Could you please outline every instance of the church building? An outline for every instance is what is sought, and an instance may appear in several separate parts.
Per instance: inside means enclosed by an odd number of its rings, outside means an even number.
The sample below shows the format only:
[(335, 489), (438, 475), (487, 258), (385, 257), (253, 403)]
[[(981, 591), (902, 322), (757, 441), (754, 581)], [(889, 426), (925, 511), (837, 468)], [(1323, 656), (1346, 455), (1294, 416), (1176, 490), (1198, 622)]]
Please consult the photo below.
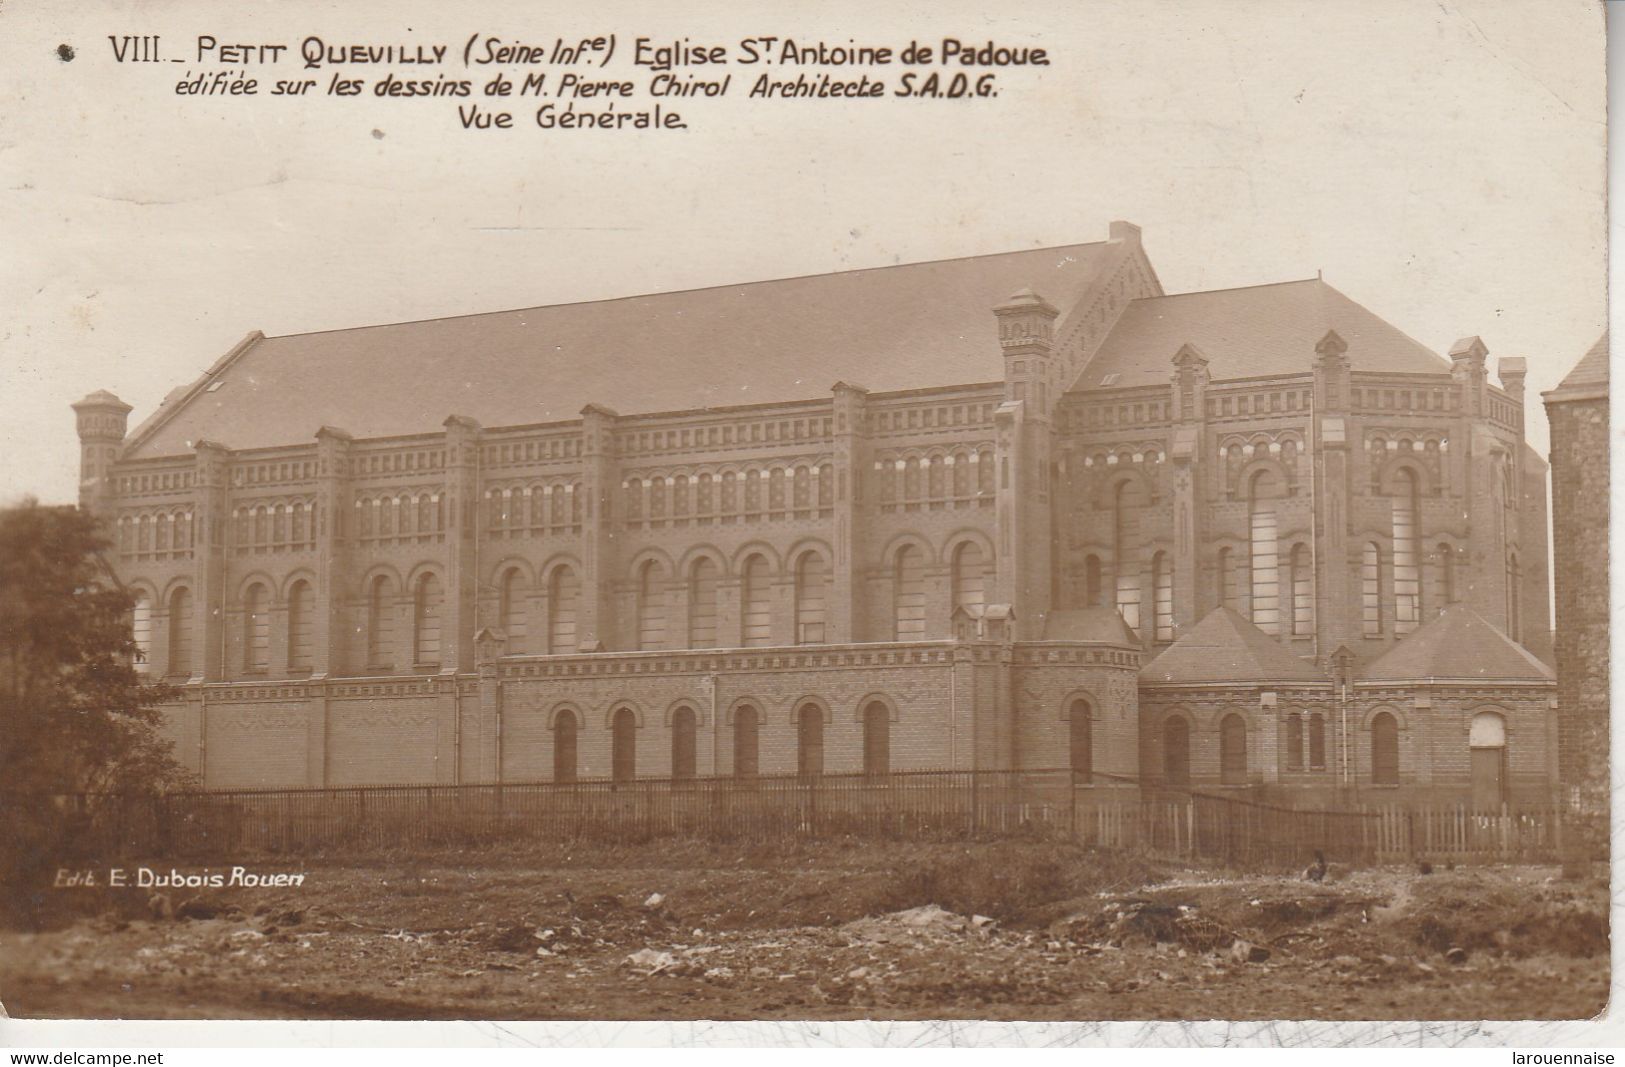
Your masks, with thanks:
[(165, 729), (209, 789), (893, 772), (914, 769), (1071, 770), (1081, 788), (1225, 790), (1287, 804), (1549, 805), (1558, 792), (1544, 463), (1524, 442), (1524, 360), (1501, 358), (1492, 382), (1485, 344), (1470, 335), (1437, 355), (1317, 277), (1214, 292), (1165, 294), (1135, 226), (1117, 221), (1097, 243), (284, 337), (252, 333), (128, 432), (129, 406), (101, 391), (75, 405), (82, 448), (81, 504), (106, 518), (120, 579), (139, 596), (133, 623), (145, 670), (181, 687)]

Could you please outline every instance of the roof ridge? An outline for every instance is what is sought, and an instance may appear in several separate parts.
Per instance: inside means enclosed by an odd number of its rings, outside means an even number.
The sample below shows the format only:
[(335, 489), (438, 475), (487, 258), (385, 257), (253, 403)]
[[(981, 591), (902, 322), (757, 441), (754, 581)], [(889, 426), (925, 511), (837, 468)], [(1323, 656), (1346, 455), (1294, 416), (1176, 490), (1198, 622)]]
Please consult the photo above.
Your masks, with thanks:
[(1041, 245), (1029, 248), (881, 265), (843, 270), (819, 272), (740, 282), (728, 282), (678, 289), (661, 290), (582, 300), (571, 300), (469, 313), (454, 314), (265, 336), (265, 340), (279, 340), (402, 326), (409, 326), (457, 320), (467, 320), (532, 311), (613, 303), (669, 296), (680, 296), (822, 278), (999, 258), (1050, 251), (1059, 252), (1067, 250), (1109, 245), (1109, 240), (1059, 245)]
[(1158, 296), (1136, 298), (1132, 303), (1177, 299), (1183, 297), (1218, 294), (1264, 288), (1301, 284), (1305, 282), (1317, 282), (1330, 288), (1334, 288), (1320, 278), (1311, 276), (1310, 278), (1288, 279), (1271, 282), (1264, 282), (1247, 285), (1233, 286), (1176, 293), (1164, 293)]

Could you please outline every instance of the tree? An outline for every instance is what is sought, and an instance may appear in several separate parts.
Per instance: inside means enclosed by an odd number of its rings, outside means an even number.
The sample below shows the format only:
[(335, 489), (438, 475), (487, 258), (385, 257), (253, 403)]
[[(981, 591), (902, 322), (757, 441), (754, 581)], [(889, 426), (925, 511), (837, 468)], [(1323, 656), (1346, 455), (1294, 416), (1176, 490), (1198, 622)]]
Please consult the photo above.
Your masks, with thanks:
[(175, 698), (174, 687), (148, 683), (134, 667), (137, 653), (130, 624), (135, 599), (119, 582), (103, 555), (110, 545), (93, 516), (74, 507), (44, 507), (31, 500), (0, 510), (0, 781), (7, 792), (39, 795), (72, 792), (156, 792), (192, 784), (190, 774), (173, 759), (171, 744), (160, 736), (158, 704)]

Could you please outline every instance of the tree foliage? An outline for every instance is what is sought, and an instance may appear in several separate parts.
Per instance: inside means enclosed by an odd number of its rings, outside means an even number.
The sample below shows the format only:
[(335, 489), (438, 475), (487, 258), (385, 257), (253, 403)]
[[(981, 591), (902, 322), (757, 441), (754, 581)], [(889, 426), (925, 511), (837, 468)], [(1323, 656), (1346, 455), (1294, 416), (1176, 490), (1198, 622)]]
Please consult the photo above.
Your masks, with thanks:
[(110, 545), (93, 516), (74, 507), (44, 507), (31, 500), (0, 511), (0, 776), (1, 788), (13, 793), (153, 792), (190, 784), (188, 773), (173, 758), (171, 744), (160, 736), (158, 704), (176, 697), (174, 687), (150, 683), (134, 668), (137, 652), (130, 624), (135, 599), (118, 581), (103, 555)]

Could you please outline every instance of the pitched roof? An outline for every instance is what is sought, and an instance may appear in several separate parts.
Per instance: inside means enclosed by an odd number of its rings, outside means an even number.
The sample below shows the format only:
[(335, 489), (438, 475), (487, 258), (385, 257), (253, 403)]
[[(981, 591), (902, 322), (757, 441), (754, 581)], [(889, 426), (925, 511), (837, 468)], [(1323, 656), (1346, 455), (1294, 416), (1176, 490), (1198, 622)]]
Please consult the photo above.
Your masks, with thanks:
[(1000, 381), (1003, 373), (993, 308), (1023, 287), (1037, 288), (1063, 309), (1071, 308), (1122, 243), (1100, 242), (642, 296), (260, 339), (252, 337), (191, 387), (166, 399), (158, 414), (133, 436), (127, 456), (175, 454), (203, 437), (237, 449), (305, 442), (325, 423), (362, 437), (437, 431), (449, 413), (468, 415), (491, 427), (575, 419), (587, 403), (601, 403), (627, 414), (818, 398), (840, 379), (882, 391)]
[(1140, 670), (1140, 680), (1145, 684), (1303, 683), (1328, 681), (1327, 676), (1312, 663), (1298, 657), (1231, 608), (1221, 607), (1211, 612)]
[(1109, 607), (1092, 607), (1088, 608), (1050, 611), (1044, 618), (1043, 641), (1105, 642), (1136, 648), (1142, 647), (1142, 641), (1136, 632), (1129, 627), (1117, 610)]
[(1609, 334), (1606, 330), (1556, 388), (1544, 395), (1551, 398), (1555, 392), (1560, 400), (1563, 394), (1573, 392), (1592, 392), (1598, 390), (1606, 391), (1610, 378)]
[(1170, 379), (1173, 357), (1186, 342), (1195, 345), (1209, 361), (1208, 371), (1213, 381), (1310, 371), (1316, 344), (1332, 329), (1347, 343), (1351, 370), (1360, 371), (1448, 373), (1450, 363), (1320, 279), (1309, 279), (1258, 286), (1138, 299), (1129, 304), (1082, 373), (1076, 388), (1097, 388), (1108, 375), (1117, 374), (1112, 387), (1164, 384)]
[(1550, 667), (1466, 605), (1457, 604), (1446, 609), (1398, 643), (1366, 668), (1359, 681), (1413, 681), (1440, 680), (1479, 682), (1484, 681), (1551, 681), (1556, 677)]

